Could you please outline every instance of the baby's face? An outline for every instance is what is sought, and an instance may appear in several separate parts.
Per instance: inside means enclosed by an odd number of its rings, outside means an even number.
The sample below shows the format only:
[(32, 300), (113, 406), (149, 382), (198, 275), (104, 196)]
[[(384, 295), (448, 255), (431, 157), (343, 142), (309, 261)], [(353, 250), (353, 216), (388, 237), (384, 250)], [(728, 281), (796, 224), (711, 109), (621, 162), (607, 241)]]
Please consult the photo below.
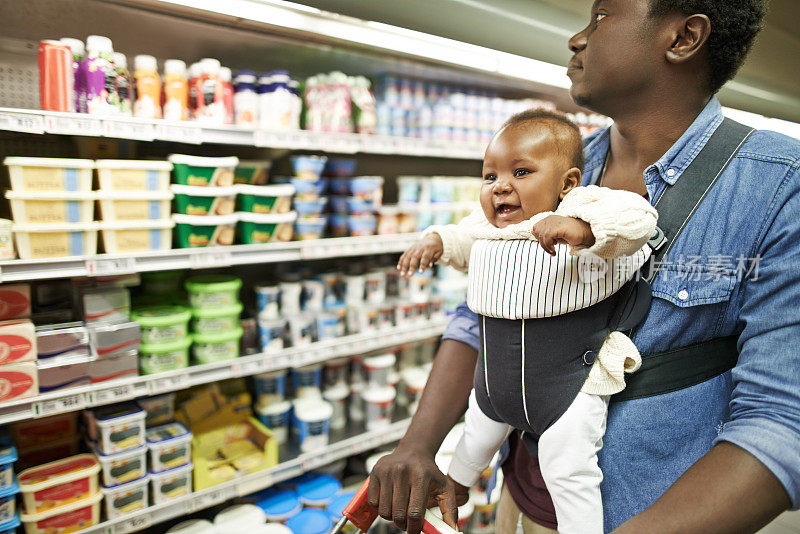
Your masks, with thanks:
[(539, 213), (556, 209), (562, 196), (565, 175), (572, 167), (558, 151), (547, 128), (531, 128), (523, 124), (515, 124), (505, 128), (496, 134), (487, 148), (483, 164), (483, 182), (480, 195), (481, 206), (488, 221), (499, 228), (524, 221)]

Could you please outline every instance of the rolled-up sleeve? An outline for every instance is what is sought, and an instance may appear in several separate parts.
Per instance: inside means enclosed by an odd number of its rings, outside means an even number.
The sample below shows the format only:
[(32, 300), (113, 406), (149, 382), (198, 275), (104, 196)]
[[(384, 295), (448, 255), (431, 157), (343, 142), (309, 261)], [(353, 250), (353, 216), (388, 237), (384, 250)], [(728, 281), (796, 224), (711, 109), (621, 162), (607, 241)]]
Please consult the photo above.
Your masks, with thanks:
[(742, 303), (739, 317), (744, 327), (739, 342), (739, 360), (732, 373), (734, 388), (730, 406), (732, 415), (715, 442), (726, 441), (745, 449), (759, 460), (781, 481), (792, 501), (794, 509), (800, 508), (800, 245), (800, 183), (800, 171), (796, 162), (786, 175), (773, 204), (777, 211), (750, 263), (756, 262), (758, 266), (757, 278), (752, 272), (743, 283)]
[(457, 308), (442, 337), (443, 340), (450, 339), (464, 343), (472, 347), (478, 352), (480, 344), (479, 345), (480, 336), (479, 331), (478, 316), (468, 308), (466, 302), (462, 302)]

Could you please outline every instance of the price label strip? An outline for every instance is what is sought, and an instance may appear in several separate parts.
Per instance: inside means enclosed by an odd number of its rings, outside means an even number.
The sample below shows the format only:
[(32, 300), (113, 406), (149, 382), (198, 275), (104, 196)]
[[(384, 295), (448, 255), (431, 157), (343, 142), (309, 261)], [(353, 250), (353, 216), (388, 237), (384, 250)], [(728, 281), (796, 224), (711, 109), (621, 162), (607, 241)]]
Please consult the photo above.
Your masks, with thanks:
[(188, 388), (189, 383), (189, 379), (188, 375), (182, 374), (165, 378), (155, 379), (148, 383), (148, 391), (149, 395), (156, 395), (165, 392)]
[(9, 112), (0, 112), (0, 129), (10, 131), (14, 131), (26, 133), (43, 134), (45, 124), (44, 119), (41, 115)]
[(109, 530), (109, 534), (126, 534), (147, 529), (152, 525), (152, 519), (150, 513), (145, 513), (127, 519), (115, 525)]
[(225, 502), (233, 497), (233, 488), (220, 488), (220, 489), (194, 496), (191, 501), (191, 507), (193, 511), (202, 510)]
[(107, 276), (123, 274), (137, 273), (137, 264), (135, 256), (127, 258), (95, 259), (86, 261), (86, 268), (88, 276)]
[(56, 134), (90, 136), (100, 136), (104, 133), (101, 121), (96, 118), (90, 118), (76, 114), (75, 116), (48, 116), (45, 120), (45, 127), (47, 132)]
[(165, 124), (158, 124), (155, 128), (155, 136), (159, 139), (175, 142), (191, 144), (202, 144), (202, 129), (197, 127), (184, 126)]
[(230, 251), (221, 251), (208, 249), (210, 250), (202, 250), (190, 255), (191, 269), (200, 269), (222, 267), (226, 267), (232, 265), (232, 255)]
[(135, 396), (134, 387), (130, 384), (113, 387), (92, 392), (89, 393), (89, 403), (92, 405), (103, 405), (130, 399)]
[(77, 394), (50, 400), (35, 402), (33, 405), (34, 413), (34, 417), (41, 417), (73, 411), (81, 410), (86, 407), (86, 397), (82, 394)]
[(145, 123), (123, 121), (111, 120), (105, 120), (103, 123), (103, 132), (106, 137), (141, 140), (146, 141), (151, 141), (155, 139), (156, 130), (153, 124)]

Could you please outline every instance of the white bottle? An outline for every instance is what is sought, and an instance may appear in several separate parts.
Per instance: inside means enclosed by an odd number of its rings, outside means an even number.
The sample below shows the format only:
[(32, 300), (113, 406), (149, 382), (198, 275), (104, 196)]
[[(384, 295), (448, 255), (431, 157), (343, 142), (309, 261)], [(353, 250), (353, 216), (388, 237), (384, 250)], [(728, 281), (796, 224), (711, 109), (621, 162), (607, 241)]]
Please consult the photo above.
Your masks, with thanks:
[(235, 93), (234, 98), (235, 124), (251, 128), (255, 128), (258, 124), (259, 100), (255, 89), (256, 85), (256, 75), (251, 71), (240, 71), (236, 76), (234, 80)]

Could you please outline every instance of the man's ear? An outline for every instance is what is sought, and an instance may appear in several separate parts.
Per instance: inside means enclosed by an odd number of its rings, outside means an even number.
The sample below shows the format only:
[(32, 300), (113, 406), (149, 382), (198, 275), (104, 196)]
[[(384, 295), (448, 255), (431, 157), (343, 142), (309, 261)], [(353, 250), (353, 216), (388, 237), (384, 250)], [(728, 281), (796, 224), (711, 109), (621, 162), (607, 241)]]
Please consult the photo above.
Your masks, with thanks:
[(666, 59), (671, 63), (678, 64), (687, 62), (696, 57), (706, 42), (707, 42), (711, 32), (711, 23), (709, 17), (703, 14), (695, 14), (687, 17), (680, 17), (676, 22), (673, 28), (672, 43), (666, 52)]
[(580, 185), (581, 181), (581, 170), (575, 167), (573, 167), (564, 174), (562, 190), (560, 194), (559, 198), (562, 199), (572, 190)]

